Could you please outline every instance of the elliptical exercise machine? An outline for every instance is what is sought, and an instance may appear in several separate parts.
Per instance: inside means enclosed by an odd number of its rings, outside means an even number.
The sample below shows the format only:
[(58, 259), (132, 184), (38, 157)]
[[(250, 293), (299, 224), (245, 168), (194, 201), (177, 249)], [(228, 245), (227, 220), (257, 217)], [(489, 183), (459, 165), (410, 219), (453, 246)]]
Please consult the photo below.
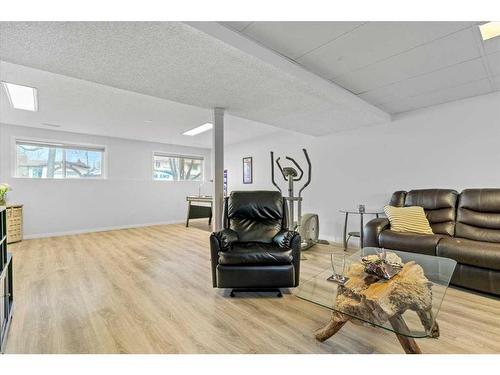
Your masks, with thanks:
[[(288, 184), (288, 196), (283, 197), (287, 203), (288, 207), (288, 221), (290, 230), (296, 230), (301, 236), (301, 250), (306, 250), (318, 243), (327, 243), (329, 242), (319, 240), (319, 218), (317, 214), (309, 213), (302, 215), (302, 193), (306, 187), (311, 183), (311, 162), (306, 149), (302, 149), (308, 166), (307, 175), (307, 180), (300, 189), (297, 196), (294, 195), (294, 184), (302, 180), (304, 172), (298, 163), (292, 157), (286, 156), (284, 157), (296, 167), (290, 166), (282, 167), (279, 156), (275, 161), (273, 151), (270, 152), (271, 158), (271, 175), (273, 184), (282, 194), (282, 190), (275, 180), (274, 166), (275, 162), (281, 173), (283, 178)], [(295, 204), (297, 204), (297, 217), (295, 217)]]

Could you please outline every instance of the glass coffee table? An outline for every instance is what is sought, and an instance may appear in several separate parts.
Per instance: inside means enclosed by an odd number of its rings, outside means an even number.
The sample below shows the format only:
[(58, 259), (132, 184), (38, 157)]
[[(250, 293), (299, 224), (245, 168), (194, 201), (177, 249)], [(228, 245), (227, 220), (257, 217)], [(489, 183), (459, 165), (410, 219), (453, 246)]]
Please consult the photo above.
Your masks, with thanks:
[[(384, 249), (366, 247), (352, 255), (340, 254), (333, 255), (332, 265), (302, 284), (295, 296), (332, 310), (332, 319), (327, 325), (316, 332), (316, 339), (323, 341), (334, 335), (348, 321), (358, 324), (365, 324), (382, 328), (394, 332), (406, 353), (422, 353), (414, 339), (428, 337), (439, 338), (439, 329), (436, 319), (456, 265), (453, 259), (386, 249), (386, 254), (392, 258), (399, 257), (403, 266), (400, 272), (389, 280), (380, 279), (365, 273), (361, 258), (380, 254)], [(336, 275), (335, 279), (341, 281), (332, 281), (332, 274)], [(347, 279), (343, 283), (342, 276)]]

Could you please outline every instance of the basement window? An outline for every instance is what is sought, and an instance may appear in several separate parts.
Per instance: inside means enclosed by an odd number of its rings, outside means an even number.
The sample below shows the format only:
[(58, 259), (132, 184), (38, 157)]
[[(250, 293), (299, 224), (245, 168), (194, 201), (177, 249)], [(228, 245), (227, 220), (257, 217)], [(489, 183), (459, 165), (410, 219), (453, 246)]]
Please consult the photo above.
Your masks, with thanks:
[(153, 180), (158, 181), (203, 181), (204, 158), (201, 156), (175, 155), (168, 154), (157, 152), (153, 152)]
[(15, 159), (15, 177), (39, 179), (81, 179), (104, 178), (103, 164), (105, 152), (105, 146), (93, 146), (29, 140), (16, 140), (15, 145), (16, 158)]

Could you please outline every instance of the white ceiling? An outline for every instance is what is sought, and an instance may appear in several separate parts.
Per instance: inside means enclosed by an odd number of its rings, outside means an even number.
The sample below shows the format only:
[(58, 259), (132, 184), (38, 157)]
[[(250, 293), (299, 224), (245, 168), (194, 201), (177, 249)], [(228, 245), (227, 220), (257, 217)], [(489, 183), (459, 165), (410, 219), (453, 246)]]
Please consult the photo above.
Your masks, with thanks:
[[(31, 112), (11, 108), (4, 90), (0, 89), (0, 122), (10, 124), (73, 132), (125, 138), (200, 147), (211, 147), (211, 132), (192, 137), (182, 135), (183, 132), (212, 120), (212, 115), (210, 110), (183, 104), (116, 88), (5, 62), (0, 61), (0, 80), (31, 86), (38, 88), (39, 112)], [(229, 144), (276, 132), (278, 128), (229, 115), (225, 119), (225, 142)], [(50, 125), (57, 125), (61, 127), (54, 127)]]
[[(208, 23), (217, 32), (224, 34), (219, 39), (201, 30), (207, 23), (189, 24), (174, 22), (2, 22), (0, 26), (0, 59), (9, 62), (134, 92), (205, 108), (225, 107), (231, 115), (313, 135), (319, 135), (386, 122), (390, 117), (384, 112), (335, 84), (320, 78), (286, 59), (253, 42), (250, 49), (242, 50), (239, 46), (249, 39), (215, 22)], [(264, 59), (266, 52), (274, 54), (274, 61)], [(166, 122), (170, 118), (165, 114)]]
[[(226, 143), (235, 143), (277, 132), (279, 127), (314, 135), (320, 135), (389, 121), (388, 115), (496, 91), (500, 88), (500, 37), (481, 42), (476, 22), (205, 22), (188, 24), (175, 22), (0, 22), (0, 79), (38, 87), (40, 99), (40, 112), (32, 113), (9, 108), (4, 92), (0, 93), (0, 122), (53, 129), (210, 148), (210, 132), (194, 137), (182, 136), (182, 132), (211, 120), (211, 107), (226, 106)], [(46, 124), (61, 125), (57, 129)]]
[(288, 58), (312, 72), (345, 88), (370, 103), (392, 114), (492, 92), (500, 89), (500, 37), (482, 42), (476, 22), (221, 22), (226, 26), (246, 36)]

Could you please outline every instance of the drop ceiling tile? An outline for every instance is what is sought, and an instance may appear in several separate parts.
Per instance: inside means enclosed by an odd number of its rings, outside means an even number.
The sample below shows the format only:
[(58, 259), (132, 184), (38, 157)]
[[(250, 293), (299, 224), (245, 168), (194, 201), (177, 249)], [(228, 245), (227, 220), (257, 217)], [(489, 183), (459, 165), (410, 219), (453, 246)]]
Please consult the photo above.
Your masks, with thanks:
[(473, 22), (370, 22), (302, 57), (297, 61), (309, 69), (326, 78), (337, 76), (363, 67), (418, 46), (432, 41), (471, 26)]
[[(296, 76), (260, 58), (258, 52), (254, 55), (246, 49), (240, 49), (196, 28), (196, 24), (171, 22), (0, 22), (0, 58), (6, 61), (138, 93), (205, 108), (220, 106), (228, 108), (228, 114), (256, 121), (317, 135), (326, 127), (333, 133), (337, 124), (332, 118), (345, 119), (344, 112), (350, 116), (347, 125), (354, 127), (377, 123), (385, 120), (387, 116), (358, 99), (314, 79)], [(309, 116), (309, 121), (293, 120), (294, 112), (296, 117), (306, 112)], [(233, 33), (220, 24), (213, 24), (210, 28)]]
[(499, 52), (486, 56), (490, 69), (493, 76), (500, 75), (500, 52)]
[(399, 113), (452, 101), (489, 93), (493, 91), (489, 79), (481, 79), (481, 80), (470, 82), (466, 84), (437, 91), (413, 97), (406, 98), (382, 105), (381, 107), (393, 114)]
[(500, 51), (500, 36), (487, 40), (485, 41), (483, 41), (484, 50), (486, 54), (489, 54), (494, 53)]
[(235, 30), (240, 31), (242, 30), (252, 23), (253, 22), (241, 21), (242, 22), (236, 21), (227, 21), (225, 22), (219, 22), (223, 25)]
[(340, 36), (353, 30), (364, 23), (361, 22), (255, 22), (242, 32), (267, 47), (272, 49), (292, 59), (295, 59), (312, 50)]
[(493, 77), (494, 85), (495, 85), (495, 89), (496, 91), (500, 91), (500, 75), (496, 75), (498, 76)]
[(400, 82), (376, 89), (360, 94), (359, 97), (375, 105), (413, 96), (457, 86), (465, 83), (482, 79), (488, 77), (481, 58), (477, 58), (426, 74), (408, 79)]
[(474, 59), (479, 57), (479, 51), (471, 28), (469, 28), (435, 41), (413, 49), (362, 69), (332, 78), (334, 82), (357, 94), (368, 91), (430, 72), (465, 61)]

